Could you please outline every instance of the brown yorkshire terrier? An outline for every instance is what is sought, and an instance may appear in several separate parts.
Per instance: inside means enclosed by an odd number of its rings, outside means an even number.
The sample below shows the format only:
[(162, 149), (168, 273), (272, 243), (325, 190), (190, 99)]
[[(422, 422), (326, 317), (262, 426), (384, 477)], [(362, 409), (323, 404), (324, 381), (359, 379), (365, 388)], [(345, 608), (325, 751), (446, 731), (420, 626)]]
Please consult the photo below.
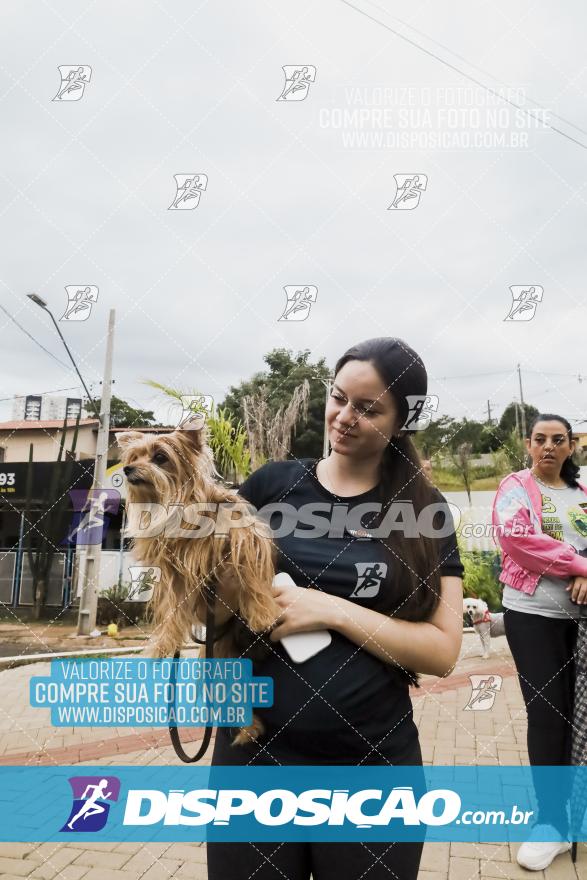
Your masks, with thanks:
[[(244, 506), (232, 510), (227, 503), (245, 505), (245, 499), (218, 482), (212, 452), (208, 445), (204, 417), (197, 417), (170, 434), (153, 435), (132, 431), (117, 433), (115, 438), (122, 450), (121, 460), (128, 487), (128, 522), (126, 534), (133, 537), (133, 553), (140, 565), (159, 566), (162, 578), (154, 586), (149, 606), (154, 624), (154, 643), (147, 653), (153, 657), (170, 657), (189, 638), (193, 624), (205, 624), (208, 594), (206, 582), (213, 577), (220, 585), (224, 581), (238, 587), (238, 611), (222, 629), (229, 628), (215, 643), (214, 654), (218, 657), (260, 657), (270, 649), (264, 638), (281, 613), (272, 593), (275, 551), (266, 522), (246, 513), (248, 525), (220, 528), (219, 521), (223, 516), (234, 521), (245, 514)], [(254, 714), (252, 726), (240, 729), (232, 744), (243, 744), (258, 737), (264, 730), (262, 721)], [(200, 508), (194, 524), (188, 510), (184, 519), (181, 512), (190, 505), (214, 502), (220, 506), (210, 513)], [(145, 529), (144, 517), (147, 506), (151, 518)], [(215, 607), (222, 608), (222, 601), (218, 597)], [(209, 518), (210, 528), (201, 526)]]

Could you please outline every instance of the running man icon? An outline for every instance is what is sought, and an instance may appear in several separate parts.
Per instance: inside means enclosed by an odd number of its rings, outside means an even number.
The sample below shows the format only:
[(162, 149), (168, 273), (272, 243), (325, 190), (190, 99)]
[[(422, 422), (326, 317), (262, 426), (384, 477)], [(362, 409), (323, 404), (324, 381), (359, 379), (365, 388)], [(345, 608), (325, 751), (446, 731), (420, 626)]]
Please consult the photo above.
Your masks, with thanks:
[(472, 688), (472, 692), (469, 700), (464, 710), (486, 710), (492, 708), (496, 695), (501, 689), (502, 681), (502, 677), (498, 675), (491, 675), (487, 678), (478, 675), (476, 676), (469, 676)]
[(409, 410), (405, 421), (401, 430), (412, 431), (424, 430), (430, 423), (432, 415), (438, 408), (438, 396), (434, 395), (407, 395), (406, 400)]
[(420, 173), (421, 174), (397, 174), (393, 176), (396, 183), (396, 194), (388, 210), (413, 210), (419, 205), (422, 192), (427, 189), (428, 176)]
[(174, 176), (176, 187), (176, 194), (168, 210), (192, 210), (197, 207), (200, 201), (201, 193), (207, 189), (208, 177), (206, 174), (178, 174)]
[(542, 286), (534, 285), (527, 287), (520, 285), (510, 286), (510, 291), (512, 295), (512, 304), (508, 313), (504, 321), (530, 321), (535, 315), (538, 303), (542, 302), (543, 294), (544, 290)]
[(77, 543), (84, 543), (80, 538), (81, 534), (87, 537), (88, 532), (92, 529), (99, 529), (101, 535), (104, 524), (104, 517), (106, 510), (106, 504), (109, 499), (108, 490), (99, 493), (98, 497), (91, 499), (89, 511), (83, 515), (78, 524), (73, 528), (68, 537), (70, 543), (77, 537)]
[(358, 578), (357, 583), (353, 591), (348, 598), (371, 598), (377, 595), (386, 576), (387, 572), (387, 564), (382, 562), (367, 562), (365, 563), (354, 563), (357, 570)]
[(86, 321), (90, 315), (93, 305), (97, 302), (99, 290), (97, 286), (93, 285), (70, 285), (65, 287), (68, 300), (64, 313), (59, 320), (62, 321)]
[(84, 93), (85, 87), (90, 81), (92, 72), (91, 67), (86, 65), (62, 65), (58, 67), (61, 79), (61, 83), (57, 93), (52, 100), (55, 101), (77, 101), (81, 99)]
[(118, 801), (120, 790), (120, 779), (115, 776), (102, 777), (96, 776), (79, 776), (68, 778), (73, 794), (73, 802), (69, 816), (65, 824), (60, 830), (66, 832), (95, 832), (101, 830), (106, 825), (111, 805), (108, 801), (113, 802)]
[(300, 286), (292, 285), (288, 285), (283, 288), (286, 294), (287, 301), (283, 312), (277, 321), (302, 321), (306, 319), (310, 312), (311, 305), (316, 302), (318, 289), (313, 285)]
[(282, 67), (285, 78), (285, 83), (281, 93), (276, 101), (303, 101), (307, 96), (311, 84), (315, 82), (316, 76), (316, 69), (313, 65), (297, 66), (287, 65)]
[(68, 543), (80, 545), (94, 545), (102, 543), (109, 521), (109, 515), (115, 515), (118, 511), (121, 499), (120, 492), (115, 489), (91, 489), (89, 495), (87, 490), (74, 489), (69, 491), (74, 509), (73, 520), (70, 528), (64, 540)]
[[(82, 807), (66, 826), (72, 829), (76, 821), (82, 817), (86, 819), (90, 816), (105, 812), (104, 806), (96, 802), (98, 798), (109, 798), (113, 793), (103, 791), (108, 785), (108, 779), (102, 779), (99, 784), (95, 785), (89, 784), (82, 795), (82, 799), (86, 799)], [(88, 793), (91, 789), (92, 793), (88, 798)]]

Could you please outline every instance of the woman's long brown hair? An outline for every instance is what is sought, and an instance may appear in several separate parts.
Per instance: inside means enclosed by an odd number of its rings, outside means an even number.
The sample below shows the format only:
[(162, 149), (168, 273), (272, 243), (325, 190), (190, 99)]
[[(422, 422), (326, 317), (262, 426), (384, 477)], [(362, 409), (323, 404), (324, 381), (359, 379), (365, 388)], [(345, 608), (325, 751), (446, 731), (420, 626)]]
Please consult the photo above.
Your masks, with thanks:
[[(405, 535), (402, 529), (393, 529), (378, 538), (389, 551), (390, 561), (388, 577), (389, 599), (385, 606), (377, 609), (395, 617), (412, 621), (428, 620), (440, 601), (440, 562), (437, 539), (425, 534)], [(408, 395), (422, 395), (426, 393), (427, 379), (424, 366), (416, 353), (403, 341), (388, 337), (366, 340), (346, 351), (335, 366), (335, 376), (349, 360), (370, 361), (396, 402), (400, 426), (404, 424), (409, 412)], [(438, 505), (442, 499), (439, 492), (429, 483), (422, 470), (420, 458), (409, 434), (393, 437), (385, 449), (380, 466), (379, 490), (383, 513), (370, 523), (363, 519), (366, 528), (378, 526), (384, 518), (389, 506), (398, 501), (411, 502), (416, 519), (426, 506), (432, 504)], [(442, 529), (444, 517), (451, 516), (448, 506), (442, 511), (438, 511), (433, 521), (436, 528)], [(417, 684), (417, 675), (407, 670), (402, 671), (412, 683)]]

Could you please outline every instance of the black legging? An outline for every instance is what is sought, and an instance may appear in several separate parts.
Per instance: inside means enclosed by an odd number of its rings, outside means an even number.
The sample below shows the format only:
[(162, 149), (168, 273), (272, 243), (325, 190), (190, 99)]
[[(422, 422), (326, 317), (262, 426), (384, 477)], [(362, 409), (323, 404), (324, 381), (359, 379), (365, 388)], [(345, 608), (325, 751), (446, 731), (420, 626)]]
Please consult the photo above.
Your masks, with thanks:
[[(207, 842), (208, 880), (309, 880), (311, 875), (313, 880), (405, 880), (416, 880), (424, 842), (370, 842), (366, 843), (344, 842), (251, 842), (211, 843)], [(260, 763), (275, 765), (273, 760), (251, 760), (249, 750), (229, 745), (229, 740), (223, 729), (218, 728), (211, 765), (236, 765)], [(402, 755), (402, 759), (393, 761), (397, 765), (423, 765), (420, 747), (417, 738), (409, 754)], [(315, 765), (310, 756), (306, 760), (300, 755), (300, 764)], [(386, 763), (380, 759), (377, 763)]]
[[(574, 653), (578, 627), (577, 621), (568, 618), (560, 619), (504, 609), (504, 622), (507, 639), (515, 662), (528, 717), (527, 740), (530, 765), (569, 765), (571, 761), (573, 702), (575, 675)], [(553, 825), (565, 836), (568, 828), (568, 819), (562, 803), (569, 798), (570, 792), (566, 790), (556, 804), (535, 782), (540, 823)]]

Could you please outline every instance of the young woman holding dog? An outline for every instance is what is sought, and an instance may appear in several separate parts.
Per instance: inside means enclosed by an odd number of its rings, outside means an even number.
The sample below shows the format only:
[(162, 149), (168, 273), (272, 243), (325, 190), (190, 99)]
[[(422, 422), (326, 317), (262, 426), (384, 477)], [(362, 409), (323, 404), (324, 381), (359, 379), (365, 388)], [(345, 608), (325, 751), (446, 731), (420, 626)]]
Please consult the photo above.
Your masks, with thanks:
[[(532, 466), (509, 475), (500, 483), (493, 505), (493, 522), (496, 527), (496, 538), (502, 550), (502, 570), (504, 622), (507, 639), (515, 662), (528, 717), (527, 741), (530, 765), (570, 765), (573, 726), (574, 654), (581, 605), (587, 602), (587, 558), (579, 554), (587, 548), (587, 487), (577, 480), (579, 470), (572, 458), (575, 444), (570, 423), (557, 414), (539, 414), (529, 427), (525, 440)], [(529, 870), (543, 870), (559, 854), (569, 850), (567, 815), (560, 799), (554, 800), (536, 784), (539, 813), (534, 833), (518, 850), (517, 861)]]
[[(409, 396), (426, 397), (428, 376), (420, 357), (402, 340), (385, 337), (365, 341), (349, 349), (338, 361), (325, 415), (331, 448), (328, 458), (269, 462), (249, 477), (239, 491), (258, 510), (274, 501), (289, 505), (290, 513), (311, 502), (323, 504), (328, 509), (344, 503), (349, 513), (362, 504), (372, 507), (342, 533), (332, 529), (320, 537), (304, 537), (303, 527), (282, 529), (277, 525), (278, 570), (289, 573), (296, 585), (274, 588), (282, 613), (270, 636), (268, 658), (254, 665), (255, 675), (273, 676), (274, 705), (259, 713), (267, 729), (247, 746), (231, 746), (231, 729), (217, 728), (212, 765), (373, 764), (414, 766), (414, 790), (423, 784), (422, 757), (408, 689), (421, 672), (443, 677), (453, 670), (462, 640), (462, 572), (452, 517), (444, 498), (424, 477), (409, 426)], [(423, 843), (264, 843), (207, 844), (209, 880), (284, 880), (359, 880), (416, 880)], [(328, 629), (332, 643), (304, 663), (294, 664), (279, 641), (288, 634)], [(222, 584), (218, 593), (224, 604), (221, 622), (239, 606), (234, 585)], [(390, 505), (397, 503), (392, 528), (375, 532)], [(410, 520), (410, 508), (420, 524), (429, 516), (433, 530), (403, 528)]]

